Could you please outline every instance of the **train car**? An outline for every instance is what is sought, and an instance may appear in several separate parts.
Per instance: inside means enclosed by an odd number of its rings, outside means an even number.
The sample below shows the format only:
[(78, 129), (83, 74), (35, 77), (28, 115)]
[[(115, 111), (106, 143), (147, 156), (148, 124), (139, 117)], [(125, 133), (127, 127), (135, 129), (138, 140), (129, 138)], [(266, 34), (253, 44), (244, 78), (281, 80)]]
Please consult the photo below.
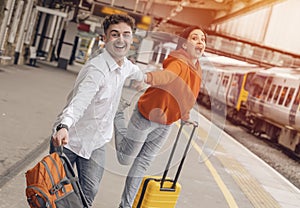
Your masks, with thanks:
[(250, 123), (250, 127), (255, 135), (263, 135), (298, 154), (300, 153), (300, 114), (299, 110), (300, 96), (300, 69), (284, 68), (279, 68), (275, 67), (267, 70), (258, 71), (248, 83), (249, 89), (249, 94), (247, 102), (247, 112)]
[(300, 156), (300, 69), (274, 67), (267, 69), (228, 58), (210, 54), (200, 60), (202, 68), (202, 86), (198, 97), (197, 102), (204, 105), (214, 111), (220, 112), (228, 118), (231, 122), (245, 126), (255, 135), (269, 139), (290, 150)]
[(248, 96), (248, 92), (245, 87), (247, 80), (252, 78), (256, 71), (263, 70), (255, 65), (254, 65), (239, 61), (234, 60), (226, 57), (210, 55), (200, 60), (202, 68), (202, 86), (197, 101), (210, 109), (225, 113), (228, 118), (232, 121), (236, 123), (240, 122), (245, 121), (246, 105), (245, 106)]

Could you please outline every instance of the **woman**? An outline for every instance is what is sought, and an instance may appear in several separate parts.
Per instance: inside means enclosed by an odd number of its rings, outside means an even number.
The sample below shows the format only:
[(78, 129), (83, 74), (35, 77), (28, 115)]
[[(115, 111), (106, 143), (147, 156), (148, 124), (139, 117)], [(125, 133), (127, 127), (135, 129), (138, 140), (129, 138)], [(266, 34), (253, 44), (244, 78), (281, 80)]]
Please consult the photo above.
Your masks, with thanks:
[(120, 205), (121, 208), (131, 208), (135, 197), (145, 173), (153, 160), (163, 145), (171, 130), (171, 125), (179, 119), (188, 120), (190, 111), (194, 105), (200, 89), (201, 79), (201, 70), (199, 60), (205, 50), (206, 44), (206, 36), (204, 32), (200, 27), (194, 26), (185, 29), (181, 35), (177, 46), (177, 50), (173, 51), (163, 63), (163, 70), (150, 72), (146, 74), (145, 81), (147, 84), (151, 85), (139, 99), (136, 107), (133, 112), (127, 128), (125, 123), (124, 114), (122, 111), (117, 112), (114, 122), (115, 128), (115, 139), (118, 159), (121, 164), (128, 165), (134, 160), (127, 177)]

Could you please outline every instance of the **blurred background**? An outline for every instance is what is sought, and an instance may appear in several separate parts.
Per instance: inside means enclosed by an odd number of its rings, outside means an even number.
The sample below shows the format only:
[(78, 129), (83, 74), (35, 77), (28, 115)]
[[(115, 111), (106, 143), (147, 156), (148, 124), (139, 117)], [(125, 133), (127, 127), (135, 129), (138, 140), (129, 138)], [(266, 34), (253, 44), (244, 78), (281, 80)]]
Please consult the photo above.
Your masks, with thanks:
[(133, 44), (129, 56), (133, 60), (147, 64), (151, 62), (161, 63), (170, 50), (174, 49), (177, 40), (173, 37), (189, 25), (200, 25), (205, 29), (208, 35), (207, 46), (207, 51), (213, 53), (230, 57), (263, 66), (276, 66), (291, 67), (300, 66), (300, 26), (300, 14), (297, 9), (300, 5), (300, 1), (296, 0), (125, 0), (107, 0), (103, 1), (97, 0), (0, 0), (0, 64), (35, 64), (30, 62), (30, 58), (54, 63), (61, 68), (66, 69), (69, 64), (84, 63), (93, 52), (103, 46), (101, 39), (103, 34), (101, 23), (104, 16), (114, 13), (127, 13), (135, 18), (137, 27)]

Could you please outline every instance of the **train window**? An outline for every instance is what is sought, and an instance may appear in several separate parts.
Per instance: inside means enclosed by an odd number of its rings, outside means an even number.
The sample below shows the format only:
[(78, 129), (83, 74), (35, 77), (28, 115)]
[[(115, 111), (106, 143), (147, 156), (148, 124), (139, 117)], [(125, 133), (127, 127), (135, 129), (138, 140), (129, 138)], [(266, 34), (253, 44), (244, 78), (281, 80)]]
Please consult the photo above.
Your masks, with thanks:
[(211, 82), (213, 75), (213, 73), (211, 72), (207, 72), (207, 74), (206, 78), (207, 82)]
[(262, 89), (263, 89), (261, 85), (254, 85), (254, 87), (252, 95), (257, 98), (260, 98), (261, 97)]
[(265, 100), (270, 90), (270, 88), (273, 78), (271, 77), (269, 77), (264, 87), (263, 94), (262, 95), (262, 99)]
[(218, 74), (218, 76), (216, 80), (216, 85), (218, 85), (220, 80), (221, 80), (221, 74)]
[(289, 107), (290, 104), (295, 91), (295, 88), (291, 88), (289, 91), (287, 98), (284, 105), (285, 107)]
[(299, 105), (300, 101), (300, 89), (298, 89), (297, 95), (294, 101), (293, 105), (297, 105), (295, 106)]
[(222, 81), (222, 84), (225, 88), (228, 84), (229, 80), (229, 76), (225, 75)]
[(275, 93), (273, 100), (273, 103), (276, 103), (278, 99), (280, 92), (282, 88), (282, 86), (278, 86)]
[(285, 98), (287, 94), (286, 91), (287, 93), (288, 87), (284, 87), (282, 91), (280, 96), (279, 103), (277, 104), (282, 105)]
[(251, 86), (252, 82), (251, 83), (253, 76), (256, 74), (253, 72), (249, 72), (247, 75), (245, 86), (245, 90), (250, 91)]
[(276, 86), (277, 85), (272, 85), (269, 95), (267, 99), (267, 101), (270, 101), (273, 96)]
[(264, 82), (265, 84), (266, 77), (255, 74), (255, 75), (251, 77), (251, 82), (250, 80), (251, 85), (249, 89), (249, 93), (254, 97), (259, 98), (261, 97), (261, 93), (263, 92)]

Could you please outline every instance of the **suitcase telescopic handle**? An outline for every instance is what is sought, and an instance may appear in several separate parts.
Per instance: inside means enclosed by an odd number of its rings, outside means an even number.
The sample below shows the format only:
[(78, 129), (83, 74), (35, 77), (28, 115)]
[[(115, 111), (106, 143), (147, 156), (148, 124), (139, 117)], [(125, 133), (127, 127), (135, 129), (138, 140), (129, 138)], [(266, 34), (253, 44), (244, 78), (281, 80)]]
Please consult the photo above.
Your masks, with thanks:
[[(177, 136), (174, 143), (173, 147), (168, 160), (160, 185), (160, 190), (165, 191), (175, 191), (176, 184), (178, 180), (183, 164), (185, 159), (191, 142), (196, 129), (198, 127), (198, 123), (197, 122), (187, 121), (181, 121), (180, 127), (178, 131)], [(185, 149), (180, 163), (177, 170), (174, 180), (171, 188), (164, 188), (163, 185), (166, 180), (166, 176), (167, 176), (170, 165), (173, 158), (174, 153), (183, 128), (186, 125), (193, 125), (193, 128), (191, 134)]]

